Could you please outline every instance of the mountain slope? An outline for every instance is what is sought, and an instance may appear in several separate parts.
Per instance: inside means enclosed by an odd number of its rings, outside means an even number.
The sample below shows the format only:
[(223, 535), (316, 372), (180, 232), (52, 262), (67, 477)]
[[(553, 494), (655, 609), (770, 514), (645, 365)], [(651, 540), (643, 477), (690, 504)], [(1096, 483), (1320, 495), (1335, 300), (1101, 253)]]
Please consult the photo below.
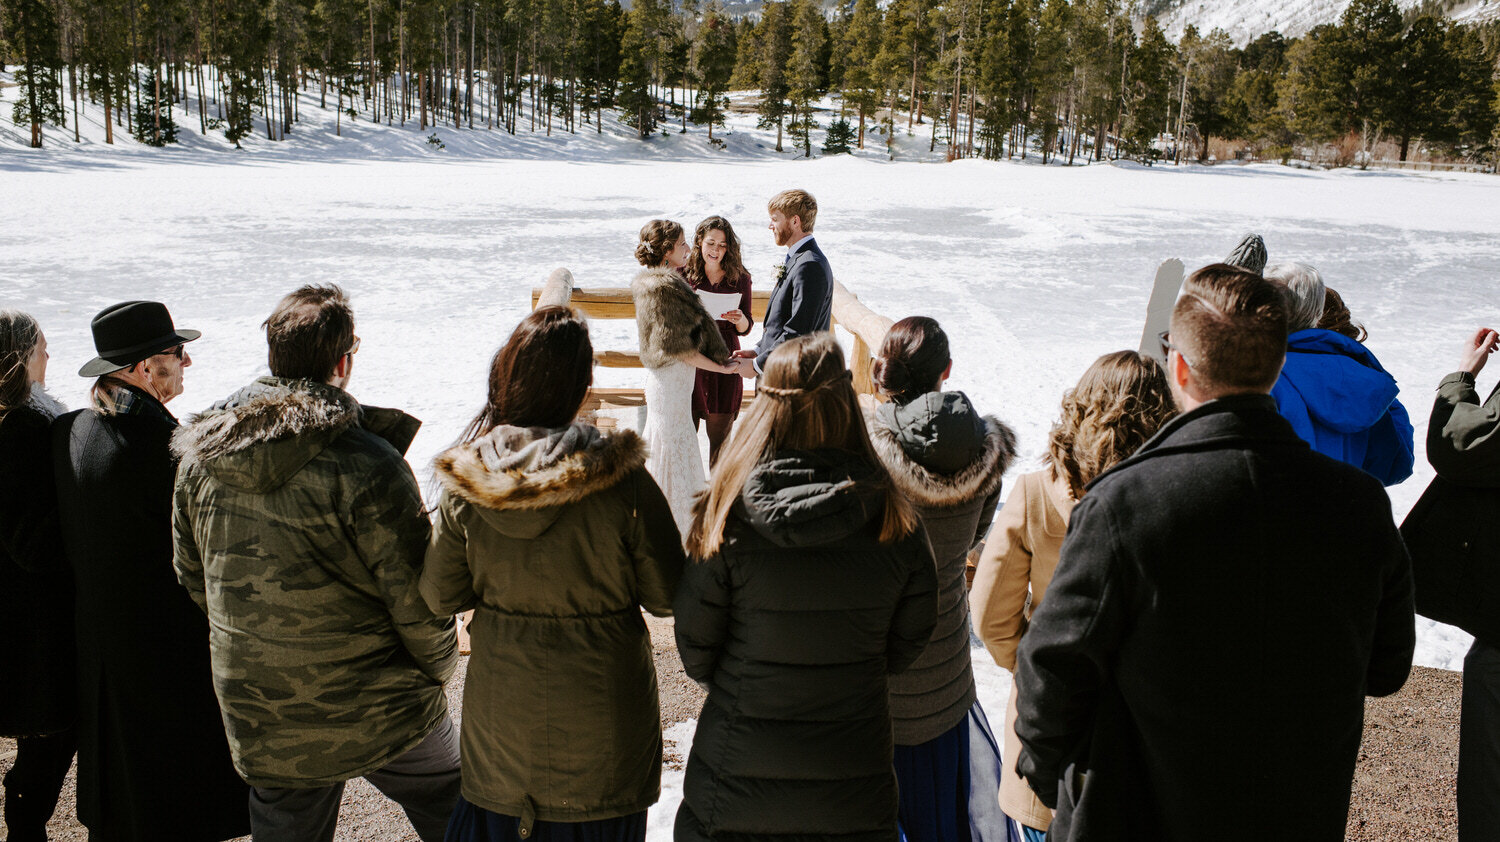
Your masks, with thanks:
[[(1237, 44), (1242, 44), (1265, 32), (1276, 30), (1289, 37), (1300, 36), (1317, 25), (1336, 22), (1351, 0), (1152, 0), (1142, 7), (1145, 14), (1155, 16), (1171, 39), (1179, 38), (1187, 25), (1194, 24), (1203, 34), (1217, 28), (1225, 29)], [(1450, 0), (1446, 11), (1449, 18), (1462, 23), (1500, 19), (1500, 0)], [(1395, 0), (1403, 10), (1418, 6), (1419, 0)]]

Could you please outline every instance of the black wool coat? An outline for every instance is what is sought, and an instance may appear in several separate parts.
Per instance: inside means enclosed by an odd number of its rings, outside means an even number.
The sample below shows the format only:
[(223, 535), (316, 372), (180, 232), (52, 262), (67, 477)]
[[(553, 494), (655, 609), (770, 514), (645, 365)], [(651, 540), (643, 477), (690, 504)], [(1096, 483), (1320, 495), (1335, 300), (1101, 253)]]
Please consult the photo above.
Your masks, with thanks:
[(11, 410), (0, 422), (0, 689), (0, 735), (31, 736), (62, 731), (73, 724), (74, 696), (73, 592), (62, 549), (50, 455), (49, 417), (27, 405)]
[(211, 680), (207, 619), (177, 581), (172, 564), (171, 507), (176, 466), (167, 445), (178, 423), (157, 400), (135, 391), (139, 413), (106, 417), (89, 409), (62, 416), (53, 425), (53, 454), (63, 538), (75, 582), (78, 659), (78, 815), (95, 840), (220, 840), (248, 834), (248, 790), (231, 765), (225, 731)]
[(1016, 766), (1042, 799), (1059, 808), (1049, 839), (1262, 840), (1289, 834), (1300, 840), (1343, 840), (1366, 697), (1398, 691), (1409, 673), (1415, 637), (1411, 567), (1381, 484), (1366, 473), (1316, 453), (1297, 437), (1267, 396), (1237, 396), (1210, 402), (1173, 420), (1133, 456), (1093, 482), (1072, 515), (1055, 576), (1020, 645), (1018, 737), (1024, 746)]
[(777, 454), (756, 468), (730, 517), (721, 551), (705, 561), (689, 561), (674, 603), (676, 639), (688, 675), (709, 687), (689, 759), (675, 833), (676, 840), (827, 839), (895, 841), (897, 803), (887, 677), (914, 662), (929, 640), (936, 618), (936, 567), (923, 529), (889, 545), (878, 543), (878, 530), (885, 492), (875, 481), (877, 469), (861, 457), (839, 451), (788, 451)]

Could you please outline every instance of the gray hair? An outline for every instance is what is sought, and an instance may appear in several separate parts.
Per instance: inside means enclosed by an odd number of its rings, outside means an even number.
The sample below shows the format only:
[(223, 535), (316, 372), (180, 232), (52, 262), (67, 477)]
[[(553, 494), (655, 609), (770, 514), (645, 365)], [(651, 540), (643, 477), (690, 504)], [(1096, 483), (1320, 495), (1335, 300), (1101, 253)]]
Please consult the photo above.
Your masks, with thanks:
[(40, 326), (34, 317), (20, 310), (4, 309), (0, 311), (0, 416), (26, 403), (31, 393), (28, 364), (41, 336)]
[(1322, 316), (1325, 304), (1325, 286), (1320, 274), (1313, 266), (1299, 261), (1285, 261), (1269, 265), (1264, 271), (1264, 277), (1284, 290), (1289, 312), (1288, 333), (1315, 327)]

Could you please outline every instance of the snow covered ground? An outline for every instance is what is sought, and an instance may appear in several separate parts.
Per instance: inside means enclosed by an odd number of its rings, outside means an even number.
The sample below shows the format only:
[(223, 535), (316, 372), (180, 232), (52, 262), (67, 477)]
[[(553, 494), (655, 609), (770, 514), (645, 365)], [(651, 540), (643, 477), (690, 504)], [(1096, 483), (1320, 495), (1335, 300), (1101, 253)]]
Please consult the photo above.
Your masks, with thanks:
[[(323, 115), (305, 106), (303, 123), (286, 144), (251, 141), (243, 152), (189, 130), (183, 149), (104, 148), (95, 122), (80, 146), (64, 141), (42, 151), (20, 149), (0, 133), (0, 193), (9, 212), (0, 233), (0, 305), (26, 308), (42, 321), (52, 352), (49, 385), (70, 406), (84, 403), (86, 383), (74, 372), (93, 354), (87, 323), (97, 310), (120, 299), (145, 298), (167, 301), (179, 325), (204, 331), (174, 411), (186, 417), (266, 370), (261, 322), (281, 295), (304, 282), (337, 282), (353, 293), (362, 343), (351, 391), (367, 403), (405, 407), (426, 422), (409, 455), (420, 477), (430, 483), (430, 462), (481, 405), (488, 359), (529, 307), (529, 292), (555, 266), (568, 266), (583, 287), (624, 286), (638, 269), (630, 258), (637, 229), (650, 217), (670, 217), (690, 227), (707, 214), (724, 214), (739, 226), (747, 267), (765, 284), (781, 255), (765, 229), (764, 200), (783, 187), (802, 186), (819, 197), (818, 237), (840, 279), (876, 311), (892, 317), (929, 314), (945, 325), (956, 347), (953, 386), (1016, 427), (1024, 457), (1016, 472), (1035, 470), (1062, 392), (1102, 353), (1138, 345), (1151, 278), (1161, 259), (1181, 256), (1190, 268), (1221, 258), (1247, 230), (1263, 233), (1273, 258), (1302, 258), (1316, 264), (1372, 333), (1368, 344), (1399, 380), (1422, 447), (1433, 387), (1455, 364), (1460, 343), (1478, 324), (1499, 324), (1500, 180), (1491, 176), (1297, 170), (1268, 165), (1171, 168), (1113, 165), (1067, 168), (972, 160), (948, 164), (887, 161), (877, 142), (864, 155), (798, 160), (771, 151), (772, 139), (744, 115), (730, 121), (727, 152), (708, 146), (701, 130), (640, 143), (611, 121), (603, 134), (554, 137), (439, 130), (447, 149), (435, 150), (416, 129), (345, 123), (339, 138)], [(1458, 670), (1469, 638), (1456, 630), (1419, 620), (1418, 664)], [(993, 721), (1000, 721), (1010, 680), (981, 649), (975, 651), (982, 700)], [(1433, 474), (1419, 456), (1417, 476), (1391, 491), (1395, 515), (1402, 518)], [(676, 772), (652, 818), (652, 839), (666, 839), (681, 786)], [(634, 348), (633, 324), (595, 322), (596, 348)], [(600, 386), (640, 383), (631, 371), (599, 369)], [(926, 134), (900, 142), (904, 157), (925, 158)], [(667, 735), (686, 747), (691, 722)]]

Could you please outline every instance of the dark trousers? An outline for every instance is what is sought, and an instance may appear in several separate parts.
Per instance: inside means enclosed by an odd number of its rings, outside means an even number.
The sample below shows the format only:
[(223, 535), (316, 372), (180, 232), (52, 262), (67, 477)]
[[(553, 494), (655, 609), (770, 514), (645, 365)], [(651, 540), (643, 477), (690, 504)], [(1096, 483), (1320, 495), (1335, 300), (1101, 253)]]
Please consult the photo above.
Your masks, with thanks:
[(66, 776), (77, 750), (77, 734), (70, 729), (59, 733), (43, 736), (18, 738), (15, 763), (4, 779), (5, 798), (4, 813), (9, 842), (45, 842), (47, 823), (53, 814)]
[(1466, 656), (1464, 665), (1460, 733), (1460, 752), (1457, 779), (1457, 805), (1460, 842), (1486, 842), (1500, 839), (1500, 650), (1477, 639)]
[[(440, 842), (461, 792), (460, 765), (457, 730), (446, 715), (438, 726), (420, 743), (380, 769), (363, 776), (378, 790), (401, 806), (422, 842)], [(330, 842), (334, 837), (344, 782), (308, 789), (253, 787), (249, 799), (253, 842)]]

